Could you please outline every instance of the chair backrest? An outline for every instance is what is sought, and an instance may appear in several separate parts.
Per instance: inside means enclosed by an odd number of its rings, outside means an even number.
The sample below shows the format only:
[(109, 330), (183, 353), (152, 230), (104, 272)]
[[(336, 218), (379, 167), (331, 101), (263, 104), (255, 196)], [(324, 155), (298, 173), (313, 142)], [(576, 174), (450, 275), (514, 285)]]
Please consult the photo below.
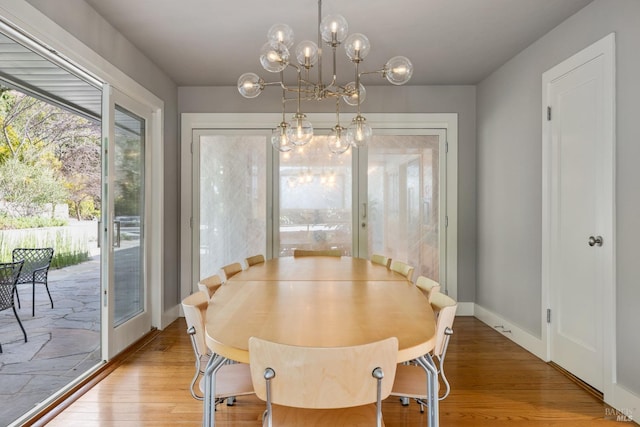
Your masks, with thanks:
[(19, 262), (0, 263), (0, 311), (13, 307), (14, 303), (14, 289), (24, 261), (17, 261)]
[(371, 375), (376, 368), (381, 368), (384, 375), (381, 384), (381, 399), (385, 399), (390, 394), (394, 379), (397, 361), (398, 341), (394, 336), (377, 342), (348, 347), (298, 347), (266, 341), (252, 336), (249, 340), (249, 349), (251, 376), (255, 391), (258, 397), (267, 402), (265, 371), (270, 367), (276, 374), (271, 380), (270, 391), (271, 403), (293, 407), (318, 409), (345, 408), (377, 402), (377, 380)]
[(193, 327), (195, 330), (194, 340), (195, 338), (195, 349), (197, 352), (199, 357), (204, 356), (208, 351), (205, 338), (205, 325), (206, 311), (208, 306), (209, 298), (207, 293), (200, 291), (187, 297), (182, 301), (182, 305), (188, 329), (189, 328)]
[(436, 340), (433, 352), (434, 356), (441, 356), (444, 351), (446, 351), (448, 337), (447, 330), (452, 328), (457, 308), (457, 302), (452, 298), (440, 292), (435, 292), (430, 303), (433, 309), (437, 314), (436, 327)]
[(406, 277), (409, 281), (411, 281), (414, 269), (415, 268), (401, 261), (393, 260), (390, 266), (391, 270), (399, 273)]
[(210, 299), (213, 295), (222, 284), (222, 281), (219, 275), (213, 275), (199, 281), (198, 286), (199, 290), (206, 293)]
[(318, 250), (312, 250), (294, 249), (293, 257), (316, 256), (325, 256), (342, 257), (342, 251), (338, 249)]
[(12, 259), (14, 263), (23, 259), (24, 263), (21, 272), (18, 278), (18, 284), (25, 283), (31, 283), (34, 279), (34, 272), (36, 272), (35, 281), (44, 281), (50, 265), (54, 252), (54, 248), (15, 248), (12, 252)]
[(389, 268), (392, 261), (392, 259), (379, 254), (373, 254), (370, 259), (371, 262), (377, 264), (385, 266)]
[(250, 267), (257, 264), (266, 262), (265, 261), (265, 257), (261, 254), (260, 254), (252, 256), (246, 258), (247, 267)]
[(440, 291), (441, 287), (439, 283), (425, 276), (419, 276), (415, 283), (417, 287), (421, 289), (421, 290), (427, 297), (430, 303), (432, 301), (433, 295)]
[(242, 265), (238, 262), (230, 264), (229, 264), (221, 268), (221, 269), (224, 273), (225, 277), (225, 280), (227, 280), (234, 276), (236, 274), (242, 271)]

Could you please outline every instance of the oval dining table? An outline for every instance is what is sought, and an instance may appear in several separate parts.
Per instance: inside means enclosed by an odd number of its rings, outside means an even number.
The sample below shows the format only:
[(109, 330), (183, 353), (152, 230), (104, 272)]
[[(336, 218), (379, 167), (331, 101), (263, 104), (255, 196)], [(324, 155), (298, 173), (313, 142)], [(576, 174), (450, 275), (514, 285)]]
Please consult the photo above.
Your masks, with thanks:
[(228, 360), (249, 363), (248, 341), (251, 336), (288, 345), (318, 347), (336, 347), (360, 345), (381, 340), (393, 336), (397, 337), (399, 346), (398, 363), (414, 360), (426, 370), (428, 378), (428, 422), (431, 427), (438, 426), (437, 370), (429, 353), (435, 345), (435, 316), (427, 299), (420, 290), (402, 275), (364, 259), (345, 257), (314, 256), (275, 258), (253, 266), (233, 276), (215, 292), (209, 303), (206, 316), (206, 341), (213, 354), (205, 370), (204, 426), (214, 426), (215, 372)]

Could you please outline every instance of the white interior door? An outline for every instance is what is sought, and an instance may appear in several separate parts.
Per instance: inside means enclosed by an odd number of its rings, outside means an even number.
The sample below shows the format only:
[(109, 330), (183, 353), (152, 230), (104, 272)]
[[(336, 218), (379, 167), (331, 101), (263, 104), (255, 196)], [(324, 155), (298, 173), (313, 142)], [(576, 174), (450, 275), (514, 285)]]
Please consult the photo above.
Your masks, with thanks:
[(606, 294), (611, 288), (613, 237), (613, 142), (610, 130), (612, 90), (606, 84), (607, 65), (605, 57), (596, 52), (593, 56), (585, 56), (579, 61), (573, 60), (548, 72), (557, 75), (550, 77), (546, 87), (549, 101), (548, 128), (550, 137), (549, 156), (549, 234), (550, 340), (551, 360), (555, 362), (600, 391), (604, 388), (604, 317)]
[(103, 119), (104, 149), (103, 162), (104, 180), (102, 214), (102, 287), (102, 306), (103, 356), (106, 361), (123, 350), (151, 329), (151, 307), (150, 292), (146, 275), (145, 226), (148, 213), (146, 191), (149, 187), (146, 175), (147, 166), (146, 161), (148, 127), (151, 120), (151, 111), (113, 88), (106, 85), (104, 92)]

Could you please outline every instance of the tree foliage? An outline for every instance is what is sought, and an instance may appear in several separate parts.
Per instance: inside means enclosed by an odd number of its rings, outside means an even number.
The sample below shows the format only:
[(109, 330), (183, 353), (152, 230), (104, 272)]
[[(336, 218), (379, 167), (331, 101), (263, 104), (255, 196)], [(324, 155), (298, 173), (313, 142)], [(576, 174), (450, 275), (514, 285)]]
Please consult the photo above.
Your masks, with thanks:
[[(0, 186), (0, 202), (4, 202), (6, 213), (17, 215), (36, 215), (46, 203), (55, 203), (67, 202), (78, 219), (83, 218), (82, 206), (100, 206), (100, 142), (101, 136), (99, 124), (35, 98), (0, 86)], [(87, 217), (95, 212), (86, 212)]]

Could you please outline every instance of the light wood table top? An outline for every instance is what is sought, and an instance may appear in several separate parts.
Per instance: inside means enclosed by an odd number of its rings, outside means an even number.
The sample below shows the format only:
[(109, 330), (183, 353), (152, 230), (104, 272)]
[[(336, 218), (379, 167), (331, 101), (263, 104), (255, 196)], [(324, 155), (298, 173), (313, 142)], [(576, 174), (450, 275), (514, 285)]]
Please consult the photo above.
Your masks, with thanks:
[(330, 280), (351, 280), (406, 281), (406, 278), (398, 273), (364, 259), (347, 257), (315, 256), (308, 256), (304, 257), (289, 257), (275, 258), (253, 266), (235, 275), (229, 280), (233, 282), (242, 281), (305, 280), (323, 281)]
[(251, 336), (291, 345), (329, 347), (358, 345), (396, 336), (399, 342), (398, 362), (408, 361), (426, 354), (433, 348), (435, 340), (435, 321), (433, 312), (427, 299), (417, 287), (398, 274), (364, 260), (345, 257), (305, 257), (301, 258), (277, 258), (239, 273), (213, 295), (206, 315), (206, 341), (212, 351), (224, 357), (241, 362), (249, 363), (248, 340)]

